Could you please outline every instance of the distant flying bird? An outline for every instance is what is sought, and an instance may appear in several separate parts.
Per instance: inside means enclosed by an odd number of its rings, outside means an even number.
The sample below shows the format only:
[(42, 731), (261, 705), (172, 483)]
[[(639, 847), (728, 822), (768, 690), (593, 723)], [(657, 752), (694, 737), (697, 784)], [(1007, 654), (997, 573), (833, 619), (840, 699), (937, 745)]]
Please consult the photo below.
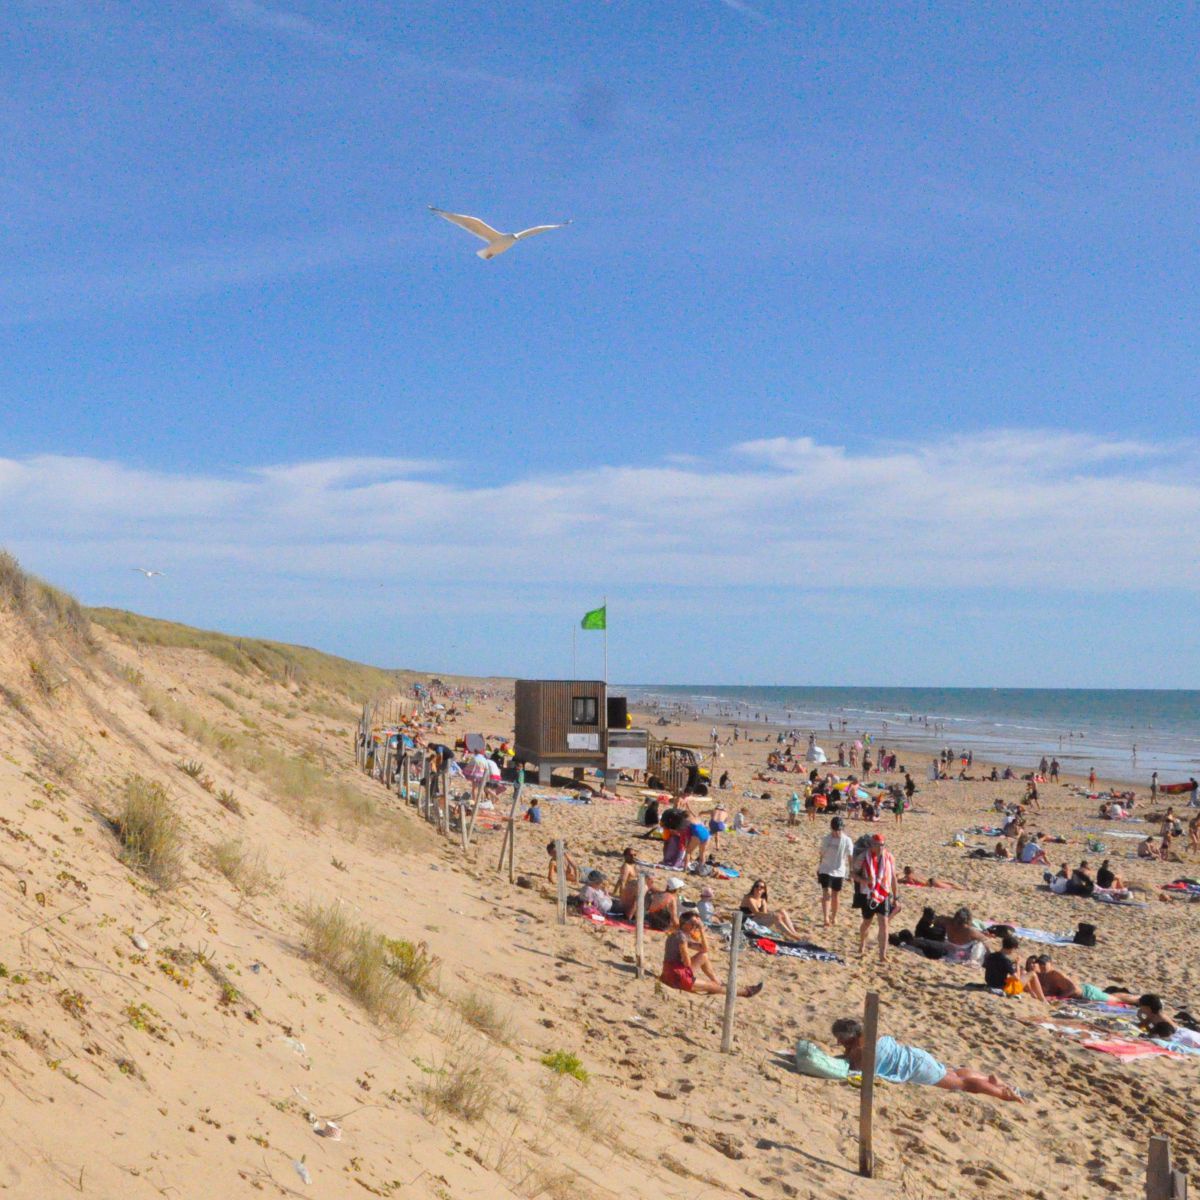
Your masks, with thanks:
[(165, 576), (166, 573), (161, 571), (139, 567), (131, 568), (145, 577), (149, 579), (158, 576)]
[(430, 211), (459, 226), (487, 243), (483, 249), (477, 251), (477, 255), (482, 259), (489, 260), (504, 252), (521, 240), (543, 232), (566, 227), (571, 221), (555, 224), (535, 226), (516, 233), (503, 233), (494, 229), (478, 218), (445, 211), (430, 205)]

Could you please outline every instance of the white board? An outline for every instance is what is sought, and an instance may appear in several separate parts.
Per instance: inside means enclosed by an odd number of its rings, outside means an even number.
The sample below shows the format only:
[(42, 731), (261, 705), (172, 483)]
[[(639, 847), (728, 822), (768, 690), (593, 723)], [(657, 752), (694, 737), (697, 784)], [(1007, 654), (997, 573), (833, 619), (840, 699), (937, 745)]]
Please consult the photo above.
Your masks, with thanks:
[(610, 745), (607, 758), (607, 767), (611, 770), (622, 769), (643, 771), (647, 770), (647, 751), (645, 747), (636, 747), (614, 746)]
[(570, 750), (589, 751), (600, 751), (600, 735), (596, 733), (567, 733), (567, 745)]

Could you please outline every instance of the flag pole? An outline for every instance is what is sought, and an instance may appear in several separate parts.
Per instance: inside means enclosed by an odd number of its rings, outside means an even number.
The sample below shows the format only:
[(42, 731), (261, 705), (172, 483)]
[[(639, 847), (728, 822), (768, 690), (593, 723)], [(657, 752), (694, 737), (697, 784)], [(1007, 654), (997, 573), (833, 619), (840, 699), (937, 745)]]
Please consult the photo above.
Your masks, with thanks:
[(607, 686), (608, 679), (608, 639), (607, 616), (607, 596), (603, 597), (603, 605), (605, 617), (604, 628), (604, 681)]
[(576, 626), (573, 622), (572, 627), (572, 673), (571, 678), (573, 680), (578, 678), (577, 669), (576, 636)]

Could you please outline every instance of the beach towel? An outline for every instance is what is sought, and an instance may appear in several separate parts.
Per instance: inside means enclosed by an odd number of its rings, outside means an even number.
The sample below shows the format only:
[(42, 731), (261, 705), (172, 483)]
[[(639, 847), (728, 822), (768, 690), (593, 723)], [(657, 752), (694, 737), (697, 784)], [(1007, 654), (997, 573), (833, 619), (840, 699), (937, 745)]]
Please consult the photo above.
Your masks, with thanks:
[[(631, 931), (636, 931), (636, 923), (623, 919), (613, 918), (606, 915), (593, 908), (585, 908), (580, 910), (583, 917), (596, 925)], [(645, 932), (660, 933), (667, 931), (652, 928), (649, 924), (644, 924)]]
[(807, 941), (780, 940), (774, 931), (750, 919), (744, 919), (743, 930), (753, 948), (769, 954), (811, 961), (839, 963), (844, 961), (839, 955), (823, 947)]
[(920, 1048), (900, 1043), (889, 1035), (882, 1035), (877, 1039), (875, 1069), (876, 1077), (897, 1083), (909, 1083), (927, 1086), (936, 1086), (945, 1077), (947, 1068), (928, 1052)]
[(1110, 838), (1142, 841), (1147, 836), (1145, 832), (1135, 832), (1116, 830), (1109, 828), (1100, 828), (1075, 826), (1076, 831), (1099, 835)]
[(1129, 1060), (1154, 1056), (1163, 1056), (1180, 1057), (1176, 1053), (1154, 1043), (1146, 1041), (1129, 1041), (1120, 1039), (1106, 1041), (1098, 1040), (1084, 1041), (1080, 1044), (1086, 1048), (1109, 1054), (1124, 1060)]
[(1127, 892), (1119, 892), (1106, 889), (1096, 888), (1090, 898), (1099, 902), (1122, 906), (1137, 907), (1147, 907), (1146, 902), (1137, 901), (1130, 898)]
[(1011, 924), (1007, 922), (994, 922), (995, 925), (1006, 925), (1012, 929), (1015, 936), (1026, 941), (1042, 944), (1058, 946), (1075, 945), (1075, 937), (1073, 933), (1055, 933), (1039, 929), (1025, 927)]
[(802, 1074), (818, 1078), (840, 1080), (845, 1080), (849, 1074), (849, 1064), (843, 1059), (833, 1057), (814, 1043), (802, 1039), (797, 1041), (794, 1056), (795, 1069)]

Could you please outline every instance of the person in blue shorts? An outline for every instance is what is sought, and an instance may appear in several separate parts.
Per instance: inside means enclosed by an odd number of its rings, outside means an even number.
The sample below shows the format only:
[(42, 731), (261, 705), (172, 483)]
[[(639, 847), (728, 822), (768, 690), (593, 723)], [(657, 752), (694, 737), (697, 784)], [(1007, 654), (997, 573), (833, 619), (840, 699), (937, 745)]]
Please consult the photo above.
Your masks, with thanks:
[(701, 820), (692, 820), (686, 827), (686, 848), (685, 861), (691, 859), (694, 855), (697, 865), (704, 865), (707, 856), (709, 839), (711, 835), (708, 826)]
[[(1001, 1100), (1020, 1102), (1023, 1098), (1017, 1090), (1004, 1083), (995, 1076), (964, 1068), (948, 1068), (926, 1050), (899, 1042), (888, 1035), (880, 1035), (876, 1041), (875, 1077), (895, 1083), (908, 1083), (974, 1094), (988, 1095)], [(862, 1070), (864, 1042), (862, 1022), (856, 1018), (844, 1017), (833, 1022), (832, 1033), (852, 1069)]]

